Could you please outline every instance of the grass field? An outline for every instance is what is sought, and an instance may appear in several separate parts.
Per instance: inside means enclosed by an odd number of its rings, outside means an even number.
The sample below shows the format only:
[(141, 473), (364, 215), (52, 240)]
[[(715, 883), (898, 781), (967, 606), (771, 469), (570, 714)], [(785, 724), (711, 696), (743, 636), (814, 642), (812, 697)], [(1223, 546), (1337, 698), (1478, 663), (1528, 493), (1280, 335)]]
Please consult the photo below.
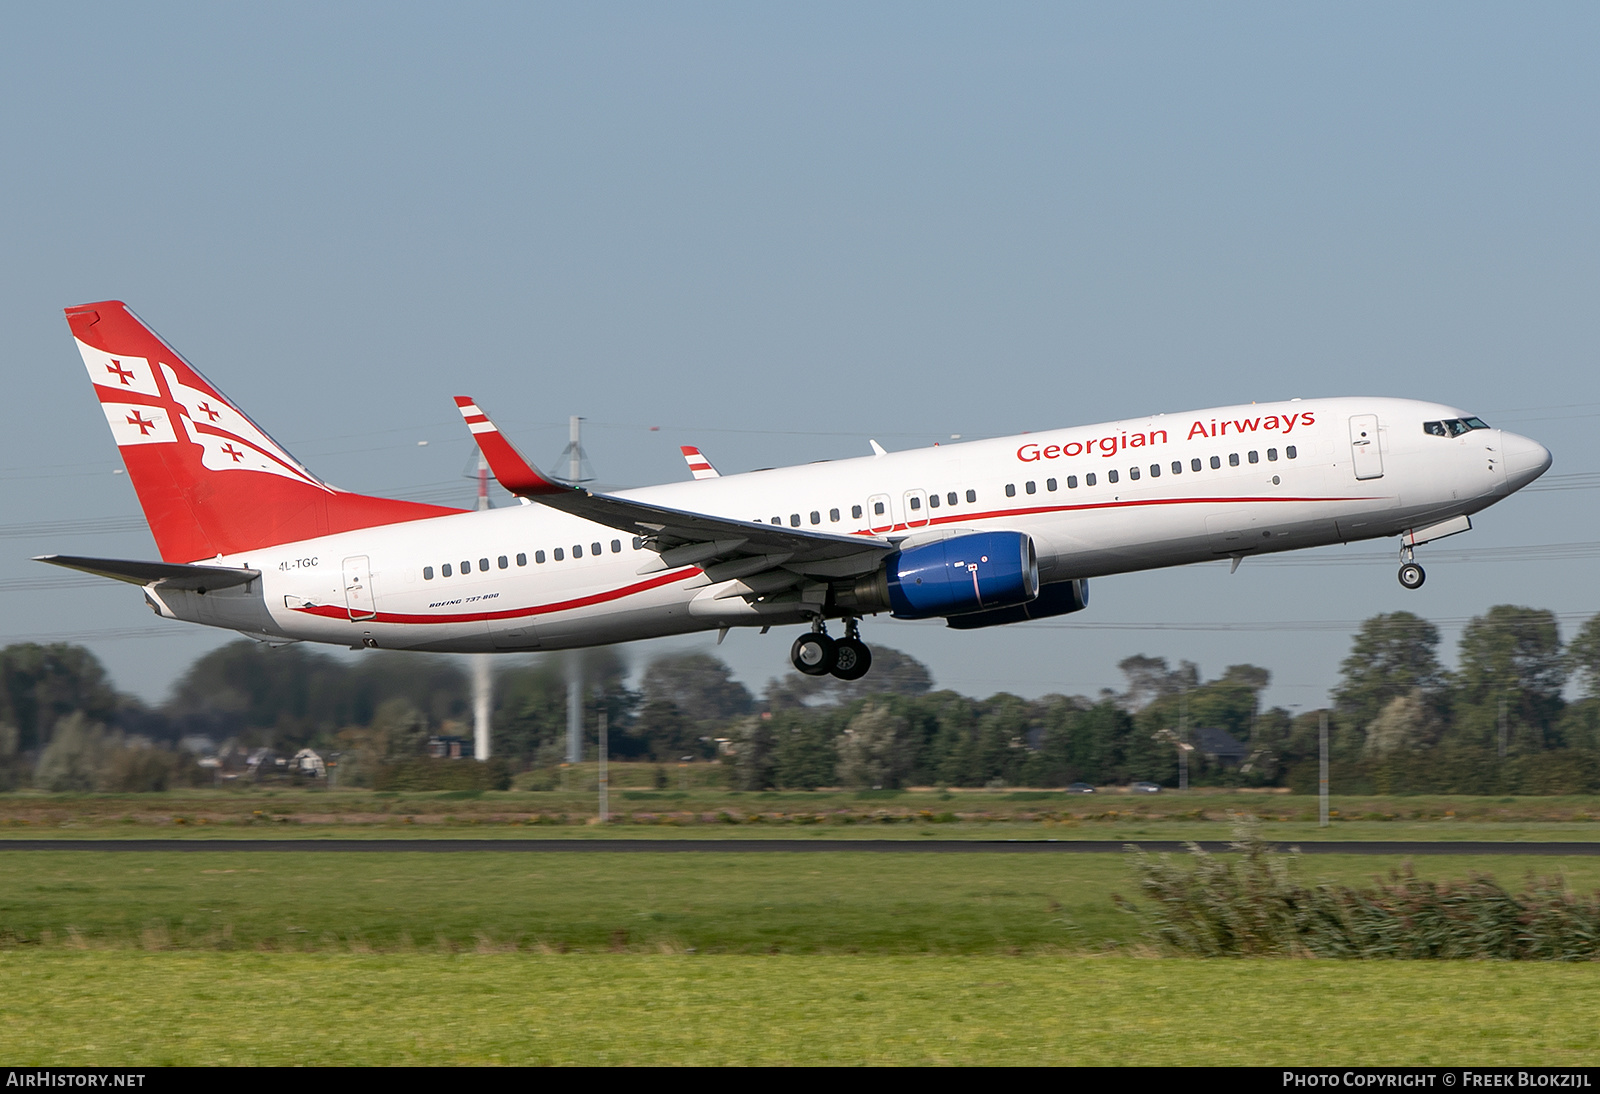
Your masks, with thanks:
[[(884, 855), (842, 852), (813, 854), (581, 855), (549, 853), (372, 854), (24, 852), (0, 855), (0, 940), (10, 947), (356, 952), (389, 951), (643, 952), (980, 955), (1102, 953), (1141, 945), (1142, 923), (1114, 906), (1113, 893), (1137, 897), (1137, 886), (1122, 855)], [(1523, 882), (1530, 860), (1470, 856), (1418, 861), (1419, 874), (1437, 878), (1492, 872), (1513, 888)], [(1361, 883), (1401, 862), (1384, 857), (1332, 855), (1301, 863), (1302, 878)], [(1562, 872), (1580, 892), (1600, 889), (1600, 859), (1578, 857), (1531, 860), (1540, 873)]]
[(1300, 842), (1328, 839), (1427, 840), (1600, 840), (1600, 800), (1589, 796), (1478, 798), (1433, 796), (1333, 797), (1334, 823), (1318, 828), (1315, 799), (1292, 795), (1205, 790), (1144, 796), (1015, 790), (872, 792), (825, 791), (740, 794), (705, 785), (682, 790), (618, 789), (610, 798), (615, 821), (603, 827), (596, 823), (596, 796), (588, 790), (376, 793), (372, 791), (255, 787), (142, 794), (53, 795), (31, 792), (0, 794), (0, 838), (232, 837), (271, 836), (537, 836), (549, 838), (858, 838), (1093, 839), (1127, 840), (1226, 839), (1238, 814), (1259, 816), (1270, 840)]
[[(1590, 1064), (1600, 1048), (1600, 969), (1594, 964), (1183, 959), (1153, 956), (1138, 919), (1115, 908), (1112, 893), (1138, 893), (1125, 856), (874, 854), (848, 851), (851, 836), (1045, 835), (1042, 822), (1013, 818), (983, 823), (789, 826), (796, 835), (839, 834), (841, 851), (800, 855), (703, 853), (692, 855), (26, 851), (0, 854), (0, 1059), (19, 1065), (498, 1063)], [(130, 835), (396, 835), (404, 821), (307, 823), (254, 819), (262, 804), (322, 804), (316, 791), (223, 798), (217, 808), (255, 807), (212, 826), (152, 822), (166, 803), (138, 795), (141, 820), (106, 822), (129, 799), (4, 797), (5, 809), (62, 809), (81, 820), (11, 825), (5, 834), (87, 836), (100, 826)], [(778, 824), (538, 828), (489, 820), (498, 796), (411, 795), (382, 800), (458, 818), (417, 827), (421, 835), (775, 835)], [(1418, 872), (1434, 879), (1488, 872), (1515, 889), (1530, 871), (1561, 873), (1580, 891), (1600, 889), (1600, 858), (1478, 856), (1417, 859)], [(1537, 819), (1549, 800), (1516, 799), (1473, 821), (1348, 822), (1390, 839), (1410, 824), (1467, 824), (1495, 833), (1590, 832), (1588, 821)], [(1175, 830), (1228, 839), (1227, 811), (1211, 820), (1179, 816), (1077, 821), (1088, 838), (1175, 838)], [(1301, 878), (1361, 883), (1401, 863), (1387, 856), (1325, 855), (1301, 861)], [(1295, 821), (1268, 823), (1273, 839)]]
[(15, 1066), (107, 1064), (816, 1064), (1429, 1065), (1592, 1065), (1600, 1040), (1600, 980), (1591, 966), (1189, 960), (1168, 958), (432, 954), (371, 955), (10, 952), (0, 952), (7, 992), (0, 1010), (0, 1057)]

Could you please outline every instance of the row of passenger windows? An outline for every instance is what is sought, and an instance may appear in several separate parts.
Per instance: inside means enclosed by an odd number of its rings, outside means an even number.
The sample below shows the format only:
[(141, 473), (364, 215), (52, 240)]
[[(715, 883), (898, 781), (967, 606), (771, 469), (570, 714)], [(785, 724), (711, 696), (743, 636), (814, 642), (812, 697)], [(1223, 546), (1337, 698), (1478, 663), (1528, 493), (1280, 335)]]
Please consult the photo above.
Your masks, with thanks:
[[(1098, 484), (1097, 473), (1089, 472), (1084, 475), (1084, 486), (1092, 487)], [(1114, 484), (1119, 483), (1119, 469), (1109, 469), (1106, 473), (1107, 483)], [(1246, 455), (1247, 462), (1254, 465), (1262, 461), (1260, 451), (1249, 451)], [(1201, 458), (1192, 458), (1190, 462), (1190, 471), (1201, 472), (1205, 466)], [(1161, 477), (1162, 464), (1154, 463), (1147, 468), (1151, 478)], [(1292, 460), (1297, 458), (1297, 446), (1286, 446), (1283, 454), (1285, 458)], [(1227, 458), (1229, 466), (1236, 467), (1241, 465), (1240, 453), (1231, 453)], [(1270, 448), (1266, 450), (1267, 462), (1275, 462), (1280, 458), (1277, 448)], [(1077, 489), (1079, 485), (1078, 475), (1067, 475), (1066, 488)], [(1170, 472), (1174, 475), (1181, 474), (1184, 470), (1182, 461), (1174, 461), (1170, 465)], [(1136, 466), (1128, 469), (1129, 479), (1135, 481), (1141, 479), (1141, 468)], [(1058, 489), (1058, 479), (1050, 478), (1045, 481), (1045, 490), (1053, 492)], [(1222, 457), (1210, 456), (1209, 463), (1210, 469), (1221, 469)], [(1034, 481), (1024, 482), (1025, 493), (1035, 494), (1039, 485)], [(1007, 497), (1016, 497), (1016, 484), (1006, 484), (1005, 491)]]
[[(464, 576), (473, 572), (475, 565), (478, 572), (488, 572), (493, 568), (504, 570), (510, 568), (513, 559), (505, 555), (499, 555), (492, 566), (489, 557), (480, 558), (476, 563), (469, 559), (459, 561), (459, 573)], [(605, 553), (605, 544), (597, 541), (590, 544), (587, 549), (590, 556), (599, 557)], [(454, 564), (446, 563), (439, 566), (439, 577), (449, 578), (455, 575), (456, 571)], [(583, 544), (574, 544), (571, 548), (571, 558), (578, 559), (584, 557), (586, 548)], [(541, 549), (533, 551), (533, 562), (537, 565), (547, 563), (547, 553)], [(552, 561), (560, 562), (566, 559), (566, 549), (555, 547), (551, 553)], [(621, 539), (613, 539), (608, 546), (612, 554), (622, 554), (623, 548)], [(529, 560), (527, 553), (517, 553), (514, 557), (515, 566), (527, 567)], [(425, 566), (422, 572), (424, 580), (433, 580), (436, 576), (434, 566)], [(633, 536), (632, 549), (636, 551), (643, 548), (643, 538)]]
[[(933, 492), (927, 496), (928, 509), (937, 509), (944, 505), (954, 507), (960, 504), (962, 495), (955, 490), (942, 495)], [(887, 516), (886, 500), (872, 501), (873, 517)], [(916, 512), (922, 509), (922, 496), (913, 493), (908, 500), (909, 510)], [(439, 566), (439, 576), (445, 578), (454, 576), (453, 564), (446, 563)], [(592, 556), (602, 556), (604, 544), (596, 540), (587, 548)], [(470, 559), (459, 562), (460, 575), (473, 573), (474, 564)], [(851, 506), (851, 519), (860, 521), (866, 513), (860, 504)], [(843, 518), (839, 507), (828, 510), (828, 522), (839, 523)], [(821, 525), (823, 521), (821, 510), (812, 510), (809, 514), (810, 525)], [(500, 570), (509, 569), (512, 560), (504, 554), (494, 560)], [(491, 560), (486, 557), (476, 561), (477, 571), (491, 571)], [(803, 522), (801, 513), (791, 513), (788, 519), (789, 526), (801, 527)], [(575, 559), (584, 557), (584, 544), (573, 544), (570, 555)], [(1119, 470), (1110, 468), (1106, 473), (1107, 483), (1119, 483)], [(1090, 487), (1098, 485), (1096, 472), (1084, 474), (1084, 485)], [(548, 560), (544, 550), (535, 550), (533, 557), (534, 564), (543, 564)], [(1078, 475), (1067, 475), (1065, 482), (1067, 489), (1078, 489)], [(1050, 492), (1058, 491), (1059, 483), (1055, 477), (1045, 480), (1045, 489)], [(553, 561), (563, 562), (567, 556), (563, 548), (553, 548)], [(1155, 463), (1148, 466), (1151, 478), (1161, 477), (1162, 465)], [(968, 488), (964, 495), (967, 504), (977, 503), (977, 491)], [(1260, 452), (1252, 450), (1245, 455), (1249, 464), (1260, 463)], [(611, 553), (622, 553), (622, 540), (612, 539), (609, 544)], [(528, 564), (527, 553), (519, 553), (515, 555), (515, 566), (522, 567)], [(1034, 480), (1023, 483), (1027, 494), (1037, 494), (1038, 485)], [(1276, 462), (1280, 455), (1275, 447), (1266, 450), (1267, 462)], [(1192, 458), (1189, 468), (1196, 473), (1203, 469), (1202, 459)], [(1171, 461), (1170, 470), (1175, 475), (1183, 473), (1182, 461)], [(1136, 466), (1128, 470), (1130, 481), (1141, 479), (1141, 469)], [(1208, 461), (1212, 470), (1221, 468), (1221, 456), (1211, 456)], [(423, 573), (424, 580), (434, 580), (434, 566), (424, 566)], [(1227, 458), (1230, 466), (1241, 466), (1240, 454), (1232, 453)], [(1284, 449), (1285, 459), (1297, 459), (1296, 445)], [(1016, 484), (1006, 484), (1006, 497), (1016, 497)], [(641, 550), (644, 542), (640, 537), (633, 537), (632, 550)], [(785, 522), (781, 516), (772, 516), (769, 524), (780, 526)], [(761, 518), (755, 518), (755, 523), (762, 523)]]
[[(955, 491), (950, 491), (945, 496), (942, 504), (939, 493), (928, 494), (927, 504), (930, 509), (939, 509), (943, 503), (953, 507), (960, 504), (961, 495)], [(887, 502), (883, 500), (872, 501), (874, 517), (884, 517), (887, 512)], [(863, 505), (853, 505), (850, 511), (852, 520), (862, 520), (865, 512)], [(814, 510), (809, 512), (809, 524), (818, 525), (823, 523), (821, 510)], [(922, 498), (914, 493), (909, 500), (910, 510), (919, 511), (922, 507)], [(837, 523), (842, 520), (841, 509), (833, 508), (828, 511), (828, 522)], [(803, 522), (801, 513), (792, 513), (787, 520), (791, 527), (801, 527)], [(975, 490), (969, 489), (964, 492), (967, 504), (977, 503), (977, 494)], [(785, 520), (780, 516), (772, 516), (769, 523), (776, 526), (782, 526)], [(762, 518), (754, 518), (754, 523), (762, 523)]]

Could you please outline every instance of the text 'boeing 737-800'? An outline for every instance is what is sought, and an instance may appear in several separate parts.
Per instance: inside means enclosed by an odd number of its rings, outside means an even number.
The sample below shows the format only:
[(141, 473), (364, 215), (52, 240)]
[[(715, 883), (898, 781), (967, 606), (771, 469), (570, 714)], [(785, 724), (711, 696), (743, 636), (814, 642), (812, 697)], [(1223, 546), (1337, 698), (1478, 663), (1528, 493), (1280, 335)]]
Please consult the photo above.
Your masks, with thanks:
[(67, 308), (69, 325), (162, 557), (160, 562), (45, 556), (44, 561), (142, 586), (148, 605), (165, 618), (236, 630), (270, 643), (303, 640), (372, 648), (459, 652), (557, 650), (731, 627), (805, 626), (790, 654), (801, 673), (856, 679), (871, 666), (858, 623), (877, 612), (973, 629), (1061, 615), (1086, 608), (1091, 577), (1391, 536), (1402, 536), (1400, 582), (1409, 589), (1424, 583), (1414, 547), (1471, 528), (1470, 517), (1538, 478), (1552, 463), (1544, 446), (1447, 405), (1390, 398), (1335, 398), (1222, 408), (891, 453), (796, 467), (721, 476), (698, 449), (685, 448), (693, 480), (604, 494), (557, 482), (530, 465), (471, 397), (456, 397), (458, 408), (499, 483), (527, 504), (478, 512), (361, 495), (331, 488), (304, 467), (119, 301)]

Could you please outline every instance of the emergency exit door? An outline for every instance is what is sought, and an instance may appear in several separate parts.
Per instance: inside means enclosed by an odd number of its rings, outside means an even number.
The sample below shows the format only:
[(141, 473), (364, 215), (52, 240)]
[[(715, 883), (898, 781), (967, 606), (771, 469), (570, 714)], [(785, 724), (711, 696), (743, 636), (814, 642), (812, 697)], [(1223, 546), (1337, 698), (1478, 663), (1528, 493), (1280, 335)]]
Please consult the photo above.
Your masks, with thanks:
[(1379, 478), (1384, 475), (1379, 438), (1378, 419), (1376, 415), (1357, 415), (1350, 418), (1350, 436), (1355, 476), (1356, 480), (1367, 480)]
[(365, 556), (354, 556), (343, 560), (343, 577), (349, 618), (353, 621), (371, 619), (376, 615), (372, 591), (369, 558)]

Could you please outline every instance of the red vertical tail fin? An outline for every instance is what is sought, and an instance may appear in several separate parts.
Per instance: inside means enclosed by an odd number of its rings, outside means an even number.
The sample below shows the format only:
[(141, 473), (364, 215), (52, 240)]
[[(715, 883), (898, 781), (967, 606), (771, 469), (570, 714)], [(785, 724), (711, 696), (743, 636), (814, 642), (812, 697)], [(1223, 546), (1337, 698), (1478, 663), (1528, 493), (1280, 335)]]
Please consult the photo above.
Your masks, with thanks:
[(164, 561), (191, 562), (334, 533), (449, 514), (459, 509), (340, 492), (316, 478), (118, 300), (66, 308), (67, 320)]

